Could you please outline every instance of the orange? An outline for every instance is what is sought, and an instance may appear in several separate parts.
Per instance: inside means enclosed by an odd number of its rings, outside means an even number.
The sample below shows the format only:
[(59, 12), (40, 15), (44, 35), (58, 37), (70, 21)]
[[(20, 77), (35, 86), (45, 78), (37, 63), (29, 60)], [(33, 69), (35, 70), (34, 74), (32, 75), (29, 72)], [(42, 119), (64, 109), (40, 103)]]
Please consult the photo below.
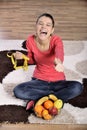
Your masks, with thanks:
[(54, 105), (53, 101), (49, 100), (46, 100), (43, 105), (44, 105), (45, 108), (48, 109), (52, 108)]
[(44, 109), (42, 113), (42, 115), (43, 117), (48, 114), (48, 110)]
[(45, 114), (43, 118), (46, 120), (51, 120), (52, 118), (53, 117), (49, 114), (46, 114), (46, 116)]
[(45, 108), (41, 105), (36, 105), (34, 109), (35, 113), (38, 117), (42, 117), (42, 112), (44, 109)]

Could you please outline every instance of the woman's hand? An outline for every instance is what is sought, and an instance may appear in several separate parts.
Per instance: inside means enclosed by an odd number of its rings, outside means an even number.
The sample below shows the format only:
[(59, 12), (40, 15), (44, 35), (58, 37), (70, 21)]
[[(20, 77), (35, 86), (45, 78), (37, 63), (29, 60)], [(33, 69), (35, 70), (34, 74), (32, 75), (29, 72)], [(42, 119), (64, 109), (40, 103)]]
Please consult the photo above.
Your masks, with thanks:
[(56, 71), (63, 72), (64, 72), (64, 68), (63, 64), (59, 63), (56, 65), (55, 66)]
[(55, 58), (54, 63), (55, 63), (55, 67), (56, 71), (60, 72), (64, 72), (64, 67), (61, 61), (60, 60), (60, 59)]
[(23, 59), (23, 53), (22, 53), (18, 51), (17, 51), (14, 53), (13, 54), (16, 60), (17, 59)]

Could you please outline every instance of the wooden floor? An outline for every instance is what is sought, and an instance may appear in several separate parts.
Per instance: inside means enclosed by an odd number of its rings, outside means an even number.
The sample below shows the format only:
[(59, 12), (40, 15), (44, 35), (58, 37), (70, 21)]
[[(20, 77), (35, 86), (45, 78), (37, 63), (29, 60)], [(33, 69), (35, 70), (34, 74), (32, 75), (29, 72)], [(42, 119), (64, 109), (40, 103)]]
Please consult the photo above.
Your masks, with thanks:
[(0, 126), (0, 130), (87, 130), (87, 125), (44, 125), (38, 124), (40, 125), (36, 124), (30, 124), (28, 125), (24, 124), (26, 125), (19, 124), (21, 125), (15, 124), (13, 125), (4, 125)]
[(55, 20), (56, 25), (55, 26), (55, 33), (60, 36), (61, 36), (63, 40), (87, 40), (87, 0), (0, 0), (0, 39), (26, 39), (28, 35), (34, 33), (34, 28), (36, 20), (37, 17), (41, 14), (45, 12), (51, 13), (53, 16)]

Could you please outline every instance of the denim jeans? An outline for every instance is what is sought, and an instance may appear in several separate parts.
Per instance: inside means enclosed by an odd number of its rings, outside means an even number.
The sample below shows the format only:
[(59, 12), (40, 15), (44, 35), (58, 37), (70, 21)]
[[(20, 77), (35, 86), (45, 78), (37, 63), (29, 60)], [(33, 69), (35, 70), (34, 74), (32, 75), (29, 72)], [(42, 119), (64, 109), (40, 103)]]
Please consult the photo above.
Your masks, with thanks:
[(52, 94), (56, 95), (59, 99), (61, 99), (65, 102), (69, 101), (68, 100), (73, 98), (81, 94), (81, 93), (83, 89), (83, 87), (81, 83), (77, 81), (69, 81), (63, 80), (55, 82), (49, 82), (33, 78), (32, 79), (32, 80), (28, 82), (22, 83), (15, 87), (13, 91), (15, 96), (18, 98), (25, 100), (35, 100), (35, 101), (42, 97), (47, 95)]

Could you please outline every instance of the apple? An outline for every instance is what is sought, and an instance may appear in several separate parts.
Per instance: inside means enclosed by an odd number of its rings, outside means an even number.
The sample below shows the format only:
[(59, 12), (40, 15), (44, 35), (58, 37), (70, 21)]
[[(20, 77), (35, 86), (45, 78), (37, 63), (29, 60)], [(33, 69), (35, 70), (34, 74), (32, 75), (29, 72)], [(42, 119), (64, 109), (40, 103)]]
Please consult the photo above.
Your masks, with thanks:
[(55, 107), (53, 107), (49, 109), (49, 114), (50, 114), (54, 116), (58, 114), (58, 109)]
[(60, 99), (56, 100), (54, 103), (54, 108), (55, 106), (58, 110), (62, 108), (63, 104), (63, 101)]

